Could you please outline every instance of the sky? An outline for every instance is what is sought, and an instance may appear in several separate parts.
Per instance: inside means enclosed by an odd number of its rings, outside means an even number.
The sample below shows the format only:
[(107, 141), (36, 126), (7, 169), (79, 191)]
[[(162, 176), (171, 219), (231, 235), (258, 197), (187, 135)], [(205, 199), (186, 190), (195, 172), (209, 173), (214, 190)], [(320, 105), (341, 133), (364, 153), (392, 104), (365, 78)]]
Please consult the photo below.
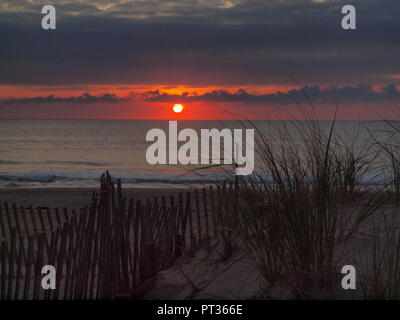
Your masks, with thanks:
[[(43, 0), (0, 0), (0, 119), (243, 119), (284, 119), (308, 117), (331, 119), (337, 111), (338, 119), (400, 119), (400, 5), (398, 0), (352, 0), (351, 4), (356, 8), (357, 30), (343, 30), (341, 26), (341, 9), (349, 1), (329, 0), (112, 0), (52, 0), (57, 12), (57, 30), (42, 30), (41, 25)], [(171, 107), (176, 103), (181, 103), (186, 107), (180, 115), (173, 114)]]

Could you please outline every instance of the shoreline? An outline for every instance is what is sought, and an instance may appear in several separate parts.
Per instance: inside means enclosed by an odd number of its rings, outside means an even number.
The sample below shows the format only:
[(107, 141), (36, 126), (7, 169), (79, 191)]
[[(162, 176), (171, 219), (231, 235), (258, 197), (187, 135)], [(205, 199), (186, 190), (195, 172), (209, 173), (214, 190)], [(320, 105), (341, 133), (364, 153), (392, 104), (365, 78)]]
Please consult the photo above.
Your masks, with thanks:
[[(93, 188), (88, 187), (84, 188), (0, 188), (0, 203), (6, 203), (26, 206), (56, 208), (65, 208), (78, 209), (90, 204), (91, 198), (93, 191), (99, 192), (99, 188)], [(184, 186), (174, 188), (168, 187), (163, 188), (159, 187), (149, 188), (127, 188), (123, 185), (123, 195), (129, 198), (133, 198), (139, 200), (143, 200), (149, 198), (167, 196), (191, 190), (190, 186), (182, 187)]]

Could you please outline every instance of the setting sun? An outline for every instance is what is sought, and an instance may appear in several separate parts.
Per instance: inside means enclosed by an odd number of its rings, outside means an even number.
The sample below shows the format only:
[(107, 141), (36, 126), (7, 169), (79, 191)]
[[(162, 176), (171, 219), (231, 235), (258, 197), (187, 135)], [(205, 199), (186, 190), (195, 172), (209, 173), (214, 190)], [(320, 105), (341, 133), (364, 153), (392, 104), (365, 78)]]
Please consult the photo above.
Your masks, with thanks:
[(176, 113), (180, 113), (184, 110), (184, 106), (181, 104), (175, 104), (172, 109), (174, 109), (172, 110)]

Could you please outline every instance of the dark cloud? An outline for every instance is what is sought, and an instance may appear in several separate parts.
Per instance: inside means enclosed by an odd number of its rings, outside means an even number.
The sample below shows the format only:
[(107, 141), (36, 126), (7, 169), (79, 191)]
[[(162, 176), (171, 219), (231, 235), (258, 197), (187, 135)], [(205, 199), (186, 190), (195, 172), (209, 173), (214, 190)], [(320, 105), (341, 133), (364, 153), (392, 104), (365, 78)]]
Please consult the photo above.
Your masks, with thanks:
[(322, 88), (318, 85), (308, 86), (298, 89), (293, 89), (286, 92), (279, 92), (268, 94), (258, 94), (250, 93), (242, 89), (232, 93), (225, 90), (214, 91), (200, 95), (190, 95), (188, 92), (181, 95), (173, 95), (159, 92), (159, 91), (149, 91), (141, 95), (143, 99), (150, 102), (203, 102), (208, 101), (212, 102), (231, 103), (259, 104), (266, 105), (287, 105), (297, 103), (307, 103), (308, 99), (317, 104), (339, 104), (352, 103), (375, 102), (388, 102), (400, 99), (400, 92), (397, 87), (393, 84), (378, 89), (374, 89), (370, 86), (360, 84), (356, 86), (345, 86), (341, 87), (333, 86)]
[(50, 96), (44, 97), (16, 98), (0, 101), (5, 105), (32, 104), (67, 103), (81, 104), (106, 103), (114, 103), (127, 102), (135, 100), (141, 100), (147, 102), (154, 102), (171, 103), (184, 102), (188, 103), (193, 102), (239, 103), (243, 103), (249, 105), (288, 105), (296, 103), (307, 103), (308, 99), (317, 104), (338, 104), (353, 103), (376, 102), (387, 102), (399, 100), (400, 92), (396, 85), (392, 84), (375, 89), (368, 85), (360, 84), (356, 86), (349, 86), (338, 87), (333, 85), (326, 87), (321, 87), (318, 85), (306, 86), (302, 88), (290, 90), (286, 92), (280, 92), (265, 94), (250, 93), (243, 89), (234, 92), (230, 92), (222, 89), (201, 94), (194, 93), (183, 93), (179, 95), (175, 94), (161, 93), (159, 90), (149, 91), (142, 93), (132, 93), (126, 97), (121, 97), (114, 94), (104, 94), (96, 96), (86, 93), (79, 96), (64, 97)]
[(340, 26), (340, 8), (347, 2), (336, 0), (319, 3), (310, 0), (282, 1), (275, 0), (209, 1), (182, 0), (178, 1), (153, 0), (149, 1), (59, 1), (55, 3), (59, 19), (56, 31), (43, 31), (40, 27), (41, 14), (39, 1), (30, 4), (26, 1), (19, 0), (15, 2), (0, 0), (0, 5), (8, 2), (11, 8), (13, 3), (18, 9), (0, 12), (0, 84), (58, 85), (89, 84), (180, 84), (196, 86), (286, 84), (292, 75), (303, 83), (336, 84), (361, 82), (375, 84), (389, 83), (393, 81), (392, 75), (400, 74), (399, 45), (389, 39), (399, 39), (400, 21), (400, 7), (397, 0), (355, 0), (351, 3), (357, 7), (358, 29), (354, 31), (343, 31)]
[(63, 97), (59, 97), (52, 95), (44, 97), (40, 96), (36, 97), (22, 98), (15, 98), (7, 99), (2, 101), (3, 105), (29, 104), (37, 104), (60, 103), (86, 104), (99, 103), (111, 103), (126, 102), (130, 100), (130, 97), (119, 97), (114, 94), (104, 94), (97, 96), (92, 95), (85, 93), (79, 96)]

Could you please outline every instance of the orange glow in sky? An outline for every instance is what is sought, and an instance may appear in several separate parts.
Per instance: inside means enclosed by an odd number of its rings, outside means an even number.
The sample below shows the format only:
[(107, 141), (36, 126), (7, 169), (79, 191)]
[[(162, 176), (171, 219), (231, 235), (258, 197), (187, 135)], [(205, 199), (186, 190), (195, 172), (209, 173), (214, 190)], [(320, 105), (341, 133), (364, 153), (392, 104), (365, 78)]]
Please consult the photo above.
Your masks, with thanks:
[[(210, 92), (224, 90), (231, 93), (235, 93), (241, 89), (251, 94), (264, 94), (280, 92), (286, 92), (297, 87), (262, 86), (246, 87), (193, 87), (185, 86), (119, 85), (114, 84), (54, 86), (6, 85), (0, 84), (0, 119), (145, 119), (170, 120), (174, 114), (182, 120), (210, 120), (249, 119), (253, 120), (268, 119), (296, 119), (304, 117), (303, 111), (300, 112), (297, 105), (254, 105), (250, 106), (242, 102), (219, 102), (213, 103), (195, 98)], [(396, 106), (391, 103), (380, 103), (379, 113), (376, 109), (376, 102), (372, 101), (368, 103), (354, 103), (340, 106), (338, 110), (336, 105), (328, 105), (318, 109), (318, 119), (332, 119), (333, 114), (338, 111), (337, 119), (356, 120), (381, 120), (382, 118), (399, 119), (400, 115)], [(114, 95), (122, 101), (117, 103), (101, 102), (80, 104), (78, 108), (67, 100), (63, 102), (47, 103), (46, 100), (52, 100), (51, 96), (63, 98), (79, 97), (85, 93), (97, 97), (105, 94)], [(150, 92), (147, 97), (152, 97), (151, 92), (156, 92), (159, 97), (166, 95), (170, 99), (148, 101), (141, 95)], [(6, 104), (1, 100), (29, 98), (25, 103)], [(176, 104), (170, 104), (175, 101), (180, 101), (190, 103), (190, 105)], [(35, 98), (40, 98), (38, 103), (32, 102)], [(379, 86), (374, 87), (375, 91), (379, 89)]]

